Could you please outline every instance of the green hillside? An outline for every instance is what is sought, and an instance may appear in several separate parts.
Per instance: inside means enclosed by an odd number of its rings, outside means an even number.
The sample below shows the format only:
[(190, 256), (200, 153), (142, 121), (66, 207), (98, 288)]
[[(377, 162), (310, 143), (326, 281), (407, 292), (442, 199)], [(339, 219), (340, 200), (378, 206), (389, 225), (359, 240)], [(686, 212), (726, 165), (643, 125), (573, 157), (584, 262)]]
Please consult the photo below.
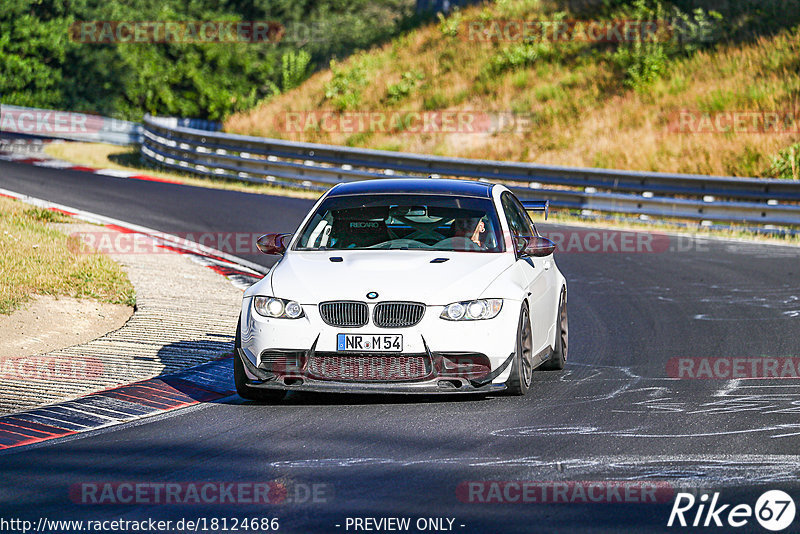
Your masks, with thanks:
[[(499, 0), (456, 11), (438, 21), (403, 33), (386, 43), (320, 70), (296, 89), (262, 100), (255, 109), (236, 114), (226, 121), (226, 130), (238, 133), (393, 150), (551, 164), (727, 175), (797, 177), (800, 164), (800, 120), (796, 121), (800, 90), (800, 2), (793, 0), (721, 2), (634, 0), (596, 1)], [(630, 20), (658, 21), (657, 30), (642, 37), (600, 40), (534, 35), (505, 34), (509, 21), (568, 23), (569, 35), (579, 35), (580, 24)], [(426, 117), (440, 122), (427, 129), (421, 125)]]

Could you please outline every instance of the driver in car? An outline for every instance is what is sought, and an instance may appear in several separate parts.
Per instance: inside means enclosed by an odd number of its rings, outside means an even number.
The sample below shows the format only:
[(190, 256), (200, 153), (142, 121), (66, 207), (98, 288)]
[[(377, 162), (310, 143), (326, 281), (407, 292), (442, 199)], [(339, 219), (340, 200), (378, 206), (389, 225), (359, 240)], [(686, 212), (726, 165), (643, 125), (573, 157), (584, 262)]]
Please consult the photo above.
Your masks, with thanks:
[(463, 237), (468, 239), (477, 246), (482, 247), (481, 236), (486, 230), (484, 221), (480, 218), (463, 218), (461, 219), (456, 219), (453, 224), (454, 232), (454, 237)]

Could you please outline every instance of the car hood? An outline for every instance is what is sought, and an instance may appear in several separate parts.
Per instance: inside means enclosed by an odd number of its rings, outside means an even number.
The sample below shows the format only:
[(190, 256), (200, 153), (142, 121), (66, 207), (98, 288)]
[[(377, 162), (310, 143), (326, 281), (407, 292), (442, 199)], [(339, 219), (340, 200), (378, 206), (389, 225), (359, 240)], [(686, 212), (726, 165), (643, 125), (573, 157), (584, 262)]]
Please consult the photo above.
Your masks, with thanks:
[[(514, 264), (513, 256), (505, 253), (481, 253), (403, 250), (399, 251), (369, 251), (291, 252), (276, 265), (269, 277), (273, 296), (296, 300), (302, 304), (312, 304), (332, 300), (366, 300), (367, 293), (378, 292), (377, 301), (416, 301), (431, 305), (445, 305), (452, 302), (483, 297), (483, 291), (502, 273)], [(249, 294), (263, 293), (267, 286), (253, 289)], [(431, 262), (444, 257), (448, 260), (443, 262)], [(333, 262), (330, 258), (341, 258), (341, 262)]]

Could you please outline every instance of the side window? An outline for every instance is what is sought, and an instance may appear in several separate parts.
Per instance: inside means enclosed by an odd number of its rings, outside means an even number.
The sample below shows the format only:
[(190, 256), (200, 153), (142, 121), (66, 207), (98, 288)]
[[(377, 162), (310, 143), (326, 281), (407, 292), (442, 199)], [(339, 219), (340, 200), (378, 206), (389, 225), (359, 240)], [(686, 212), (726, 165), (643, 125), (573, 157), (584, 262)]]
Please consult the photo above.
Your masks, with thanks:
[(531, 222), (523, 208), (517, 203), (512, 195), (506, 192), (501, 196), (501, 203), (504, 209), (505, 215), (512, 233), (513, 237), (536, 235)]
[(530, 230), (528, 230), (526, 235), (535, 236), (539, 236), (538, 232), (527, 211), (521, 203), (516, 197), (511, 197), (515, 206), (520, 214), (520, 217), (524, 220), (526, 227)]

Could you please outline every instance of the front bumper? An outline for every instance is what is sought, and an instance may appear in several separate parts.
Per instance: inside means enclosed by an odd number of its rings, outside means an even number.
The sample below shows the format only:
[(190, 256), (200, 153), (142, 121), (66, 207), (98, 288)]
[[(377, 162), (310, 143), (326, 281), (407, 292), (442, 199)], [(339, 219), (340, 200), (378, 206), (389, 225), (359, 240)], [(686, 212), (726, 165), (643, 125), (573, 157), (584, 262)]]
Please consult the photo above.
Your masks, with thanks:
[[(246, 297), (243, 302), (241, 347), (236, 356), (242, 359), (250, 387), (260, 388), (328, 392), (401, 393), (478, 393), (502, 391), (511, 370), (518, 322), (518, 308), (513, 301), (506, 301), (500, 314), (492, 320), (465, 322), (451, 322), (438, 318), (443, 307), (429, 306), (421, 322), (413, 328), (386, 329), (368, 325), (360, 328), (341, 328), (328, 326), (321, 318), (315, 306), (303, 306), (306, 316), (295, 320), (265, 318), (252, 310), (252, 299)], [(372, 334), (403, 334), (403, 349), (401, 353), (355, 354), (337, 351), (336, 340), (339, 333)], [(355, 360), (358, 366), (373, 358), (390, 360), (394, 357), (415, 362), (412, 375), (400, 377), (390, 372), (383, 376), (364, 376), (360, 373), (349, 376), (347, 367)], [(316, 357), (332, 363), (350, 358), (350, 364), (334, 364), (345, 373), (319, 373), (319, 368), (308, 364)], [(291, 362), (278, 368), (268, 362), (285, 354), (284, 362)]]

